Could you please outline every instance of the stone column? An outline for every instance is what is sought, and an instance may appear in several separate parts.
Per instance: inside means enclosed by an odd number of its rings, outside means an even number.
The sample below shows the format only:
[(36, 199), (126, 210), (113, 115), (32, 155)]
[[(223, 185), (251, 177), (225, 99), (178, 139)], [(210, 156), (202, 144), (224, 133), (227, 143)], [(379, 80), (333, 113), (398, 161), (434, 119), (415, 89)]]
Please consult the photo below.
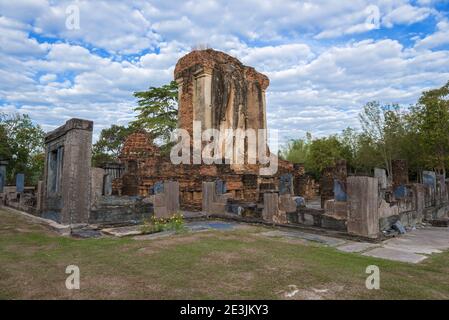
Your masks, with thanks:
[(374, 170), (374, 177), (378, 178), (379, 184), (379, 188), (382, 189), (386, 189), (387, 187), (387, 180), (386, 169), (376, 168)]
[(111, 196), (112, 194), (112, 181), (113, 179), (111, 174), (106, 174), (104, 177), (103, 190), (103, 194), (106, 196)]
[(202, 68), (196, 72), (194, 76), (195, 78), (194, 86), (195, 90), (194, 92), (193, 111), (193, 121), (201, 121), (202, 130), (212, 128), (213, 121), (212, 102), (211, 98), (212, 76), (212, 71), (207, 68)]
[(0, 193), (3, 193), (4, 188), (6, 184), (6, 166), (8, 162), (6, 161), (0, 161)]
[(348, 233), (359, 236), (371, 238), (377, 238), (379, 233), (379, 223), (378, 200), (378, 179), (376, 178), (361, 176), (350, 176), (347, 180), (347, 190), (349, 209), (348, 221), (347, 222)]
[(16, 192), (19, 193), (20, 193), (24, 192), (25, 182), (25, 178), (24, 174), (20, 173), (16, 175)]
[(164, 191), (166, 199), (166, 205), (168, 210), (171, 215), (176, 214), (179, 210), (180, 206), (179, 197), (179, 182), (175, 181), (166, 181), (164, 184)]
[(43, 181), (38, 181), (36, 196), (36, 211), (39, 216), (42, 212), (42, 210), (43, 188), (44, 184)]
[(209, 213), (210, 210), (214, 201), (215, 195), (215, 183), (213, 182), (203, 182), (202, 187), (202, 211), (205, 212)]
[(279, 203), (278, 194), (276, 193), (264, 193), (264, 205), (262, 213), (263, 220), (270, 222), (274, 221), (273, 220), (273, 216), (277, 216), (279, 209)]

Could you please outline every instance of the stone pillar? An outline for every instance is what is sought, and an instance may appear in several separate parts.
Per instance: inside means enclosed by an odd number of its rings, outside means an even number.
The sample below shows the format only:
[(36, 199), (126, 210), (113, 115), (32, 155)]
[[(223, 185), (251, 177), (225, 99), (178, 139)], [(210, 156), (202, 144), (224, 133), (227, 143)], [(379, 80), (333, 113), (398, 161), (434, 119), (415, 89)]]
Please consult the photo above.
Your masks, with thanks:
[(232, 195), (228, 194), (217, 194), (216, 186), (216, 182), (203, 182), (202, 189), (202, 211), (209, 214), (226, 214), (226, 206), (229, 198)]
[(63, 224), (67, 224), (88, 223), (91, 204), (91, 170), (92, 140), (93, 122), (80, 119), (70, 119), (62, 126), (47, 134), (45, 138), (45, 146), (46, 156), (45, 163), (44, 184), (43, 217), (49, 218)]
[(91, 200), (92, 204), (103, 195), (105, 170), (101, 168), (92, 168), (91, 171)]
[(419, 218), (422, 219), (424, 211), (425, 205), (425, 195), (426, 189), (425, 191), (425, 186), (422, 184), (415, 183), (413, 186), (414, 191), (415, 201), (414, 207), (417, 213)]
[(195, 80), (194, 89), (195, 87), (193, 105), (194, 107), (193, 112), (193, 121), (201, 121), (202, 130), (212, 128), (213, 120), (211, 92), (212, 80), (212, 71), (208, 68), (201, 68), (195, 75)]
[(273, 221), (273, 216), (277, 215), (279, 210), (279, 205), (278, 194), (276, 193), (264, 193), (264, 205), (262, 213), (263, 220), (271, 222)]
[(293, 178), (292, 174), (288, 173), (286, 174), (284, 174), (279, 177), (279, 194), (282, 195), (293, 195)]
[(20, 173), (16, 175), (16, 191), (17, 193), (21, 193), (24, 192), (25, 184), (25, 178), (24, 174)]
[(347, 224), (348, 233), (359, 236), (371, 238), (377, 238), (379, 233), (379, 223), (378, 200), (378, 179), (376, 178), (361, 176), (350, 176), (347, 180), (347, 187), (349, 212)]
[(106, 174), (104, 177), (103, 189), (103, 193), (105, 196), (109, 196), (112, 195), (112, 178), (111, 174)]
[(43, 191), (44, 185), (43, 181), (38, 181), (36, 196), (36, 211), (38, 215), (41, 215), (42, 211), (43, 199)]
[(171, 215), (172, 214), (176, 214), (179, 210), (180, 206), (179, 197), (179, 182), (175, 181), (166, 181), (164, 184), (164, 191), (166, 199), (166, 204), (167, 208)]
[(379, 188), (382, 189), (386, 189), (387, 187), (387, 180), (386, 169), (376, 168), (374, 170), (374, 177), (376, 177), (378, 179), (379, 183)]
[(3, 193), (4, 188), (6, 185), (6, 166), (8, 162), (6, 161), (0, 161), (0, 193)]
[(214, 202), (215, 190), (215, 183), (213, 182), (203, 182), (202, 187), (202, 211), (210, 213), (209, 212), (211, 209), (212, 203)]
[(180, 207), (179, 198), (179, 183), (172, 181), (166, 181), (164, 182), (159, 182), (154, 185), (154, 194), (153, 196), (154, 214), (156, 218), (168, 218), (178, 212)]
[(347, 168), (347, 164), (346, 160), (342, 159), (336, 161), (335, 168), (333, 174), (334, 179), (333, 184), (333, 190), (334, 200), (337, 201), (346, 201), (347, 197), (346, 190)]
[(346, 184), (347, 183), (337, 179), (334, 179), (334, 188), (333, 186), (334, 200), (337, 201), (343, 202), (347, 201)]

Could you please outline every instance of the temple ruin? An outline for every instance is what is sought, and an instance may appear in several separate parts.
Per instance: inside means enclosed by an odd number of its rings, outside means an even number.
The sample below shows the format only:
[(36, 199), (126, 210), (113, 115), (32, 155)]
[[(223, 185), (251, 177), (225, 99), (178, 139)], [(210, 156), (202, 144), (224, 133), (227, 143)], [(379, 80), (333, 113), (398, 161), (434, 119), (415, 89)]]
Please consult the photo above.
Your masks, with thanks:
[[(419, 182), (410, 182), (406, 161), (393, 160), (392, 176), (388, 178), (385, 169), (375, 168), (371, 175), (357, 176), (349, 174), (345, 160), (340, 160), (324, 170), (320, 181), (315, 181), (304, 171), (304, 166), (279, 159), (277, 172), (270, 175), (260, 175), (261, 163), (236, 163), (224, 157), (222, 164), (173, 164), (169, 157), (161, 153), (149, 134), (144, 131), (132, 133), (126, 140), (117, 163), (107, 163), (101, 168), (91, 168), (92, 122), (79, 119), (72, 119), (46, 136), (46, 159), (44, 179), (37, 187), (23, 186), (23, 176), (18, 176), (16, 186), (4, 186), (6, 162), (0, 162), (0, 203), (24, 211), (65, 224), (125, 225), (138, 224), (152, 216), (160, 218), (168, 217), (180, 211), (191, 217), (231, 219), (283, 226), (292, 226), (332, 232), (350, 237), (369, 239), (379, 239), (395, 232), (400, 233), (423, 222), (447, 226), (449, 209), (448, 182), (445, 177), (431, 171), (424, 171)], [(226, 129), (267, 129), (265, 92), (270, 84), (267, 77), (225, 53), (208, 49), (194, 51), (179, 59), (174, 71), (174, 77), (179, 87), (178, 127), (193, 135), (195, 121), (201, 124), (201, 130), (216, 129), (222, 132)], [(249, 153), (247, 139), (242, 154)], [(218, 148), (226, 148), (220, 136)]]

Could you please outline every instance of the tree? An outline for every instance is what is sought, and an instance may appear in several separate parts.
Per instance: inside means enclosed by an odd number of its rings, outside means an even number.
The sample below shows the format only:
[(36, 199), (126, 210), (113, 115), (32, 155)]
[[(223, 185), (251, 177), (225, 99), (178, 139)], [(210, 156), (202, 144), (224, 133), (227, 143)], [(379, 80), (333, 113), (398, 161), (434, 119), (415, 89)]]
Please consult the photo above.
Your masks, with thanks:
[(425, 166), (432, 168), (442, 174), (446, 174), (446, 169), (449, 163), (449, 82), (441, 88), (424, 92), (420, 98), (417, 105), (412, 108), (413, 118), (415, 124), (418, 130), (421, 149), (424, 158)]
[[(9, 145), (8, 147), (8, 139), (6, 131), (6, 129), (2, 124), (0, 121), (0, 160), (4, 159), (8, 159), (11, 157)], [(0, 120), (1, 118), (1, 113), (0, 115)]]
[(291, 162), (296, 163), (302, 163), (304, 164), (307, 160), (307, 159), (309, 152), (309, 143), (310, 141), (302, 139), (293, 139), (288, 142), (288, 143), (286, 147), (281, 151), (281, 157)]
[(28, 115), (12, 114), (13, 115), (2, 113), (0, 116), (0, 137), (2, 137), (2, 141), (0, 144), (0, 157), (7, 158), (9, 161), (7, 168), (7, 182), (11, 184), (15, 182), (15, 177), (17, 173), (24, 173), (27, 184), (35, 185), (43, 175), (44, 159), (44, 132), (40, 126), (33, 123)]
[(122, 149), (124, 143), (126, 139), (129, 135), (137, 130), (137, 128), (133, 126), (126, 127), (126, 126), (113, 125), (109, 128), (103, 129), (100, 134), (99, 140), (93, 145), (93, 155), (92, 160), (93, 166), (100, 166), (105, 163), (117, 161), (119, 155)]
[(337, 135), (330, 135), (332, 136), (311, 140), (309, 148), (309, 155), (307, 159), (305, 167), (317, 178), (320, 177), (321, 173), (323, 169), (329, 166), (333, 166), (336, 160), (342, 159), (342, 146), (339, 140)]
[(135, 92), (134, 95), (138, 100), (138, 107), (134, 110), (138, 112), (137, 119), (132, 124), (133, 126), (142, 128), (149, 132), (154, 139), (164, 145), (168, 144), (170, 139), (170, 135), (177, 126), (178, 92), (177, 82), (173, 81), (169, 84), (158, 87), (150, 87), (148, 91)]

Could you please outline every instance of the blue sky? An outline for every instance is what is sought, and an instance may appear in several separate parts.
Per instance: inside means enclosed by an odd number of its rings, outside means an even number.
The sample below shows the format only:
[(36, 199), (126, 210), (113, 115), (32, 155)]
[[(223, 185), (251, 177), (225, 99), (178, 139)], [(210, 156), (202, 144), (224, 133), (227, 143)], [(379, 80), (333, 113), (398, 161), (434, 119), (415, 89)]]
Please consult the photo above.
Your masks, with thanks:
[[(229, 53), (269, 76), (271, 82), (267, 92), (267, 116), (269, 127), (279, 130), (281, 141), (304, 136), (307, 131), (317, 136), (337, 133), (348, 126), (359, 128), (357, 115), (365, 103), (374, 100), (386, 103), (413, 104), (423, 90), (441, 86), (449, 80), (449, 1), (416, 0), (378, 1), (353, 0), (349, 1), (264, 1), (260, 0), (202, 1), (94, 1), (0, 0), (0, 111), (27, 113), (46, 130), (52, 130), (73, 116), (95, 120), (95, 135), (112, 124), (125, 124), (132, 119), (135, 101), (131, 93), (172, 81), (175, 62), (195, 47), (206, 46)], [(72, 5), (79, 9), (79, 29), (67, 28), (66, 21), (74, 11), (67, 11)]]

